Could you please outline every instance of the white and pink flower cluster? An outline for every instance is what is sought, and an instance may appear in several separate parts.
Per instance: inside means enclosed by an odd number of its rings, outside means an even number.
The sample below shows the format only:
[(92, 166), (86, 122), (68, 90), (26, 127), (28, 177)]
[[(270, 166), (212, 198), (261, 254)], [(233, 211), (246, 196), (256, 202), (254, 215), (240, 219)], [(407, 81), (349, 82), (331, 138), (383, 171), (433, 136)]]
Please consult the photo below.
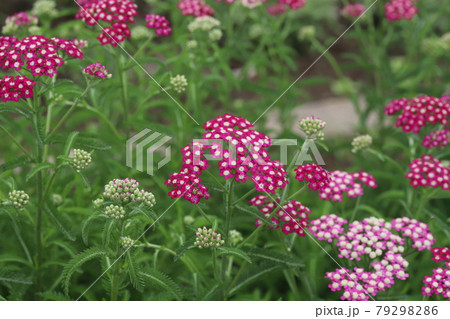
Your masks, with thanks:
[(391, 220), (391, 225), (392, 229), (400, 233), (402, 237), (410, 238), (413, 242), (411, 246), (419, 251), (425, 250), (430, 250), (435, 241), (433, 236), (429, 229), (428, 225), (419, 221), (406, 217), (402, 217)]
[(329, 173), (326, 170), (319, 166), (314, 164), (308, 164), (299, 166), (295, 169), (296, 175), (296, 179), (301, 182), (303, 181), (307, 182), (310, 189), (316, 190), (321, 190), (325, 189), (328, 185), (330, 181)]
[(439, 267), (433, 270), (433, 274), (430, 276), (425, 276), (423, 281), (424, 285), (422, 288), (422, 294), (428, 296), (437, 295), (441, 295), (449, 300), (450, 300), (450, 249), (446, 247), (437, 247), (432, 249), (432, 253), (433, 255), (432, 259), (436, 262), (444, 262), (446, 267)]
[(414, 0), (392, 0), (385, 5), (385, 14), (386, 18), (390, 21), (403, 20), (410, 20), (418, 13), (418, 9), (414, 5)]
[[(300, 236), (305, 236), (309, 221), (309, 215), (311, 212), (308, 208), (297, 201), (293, 200), (282, 206), (282, 208), (274, 202), (267, 196), (263, 195), (258, 195), (248, 202), (253, 206), (257, 207), (260, 212), (267, 218), (271, 215), (270, 219), (274, 222), (275, 226), (269, 226), (269, 228), (281, 229), (284, 234), (290, 234), (294, 232)], [(264, 226), (261, 220), (257, 219), (255, 226)], [(278, 198), (276, 202), (280, 202)]]
[(200, 175), (210, 165), (204, 155), (207, 149), (213, 159), (219, 160), (220, 174), (226, 179), (233, 178), (237, 181), (244, 182), (250, 177), (253, 182), (256, 190), (265, 192), (274, 193), (278, 188), (283, 189), (287, 184), (286, 172), (281, 163), (271, 160), (266, 148), (271, 146), (272, 141), (268, 136), (252, 129), (253, 123), (241, 117), (225, 114), (205, 123), (203, 127), (206, 131), (203, 135), (203, 140), (191, 143), (182, 149), (184, 163), (180, 172), (171, 175), (165, 184), (174, 188), (168, 193), (172, 198), (183, 197), (193, 203), (198, 203), (201, 197), (209, 198), (208, 188), (202, 185)]
[(350, 173), (338, 170), (329, 172), (329, 180), (328, 184), (319, 191), (319, 197), (324, 200), (341, 201), (343, 200), (343, 194), (346, 193), (348, 197), (355, 197), (362, 196), (364, 193), (361, 183), (366, 185), (372, 188), (376, 188), (377, 186), (375, 179), (373, 176), (366, 172)]
[(14, 24), (18, 26), (24, 27), (37, 24), (38, 20), (37, 16), (33, 14), (29, 14), (26, 12), (18, 12), (6, 18), (5, 23), (6, 21), (6, 24), (10, 23)]
[(324, 215), (317, 219), (312, 220), (310, 224), (309, 230), (313, 235), (313, 236), (319, 240), (324, 241), (332, 242), (334, 239), (338, 239), (344, 231), (343, 225), (347, 224), (348, 222), (347, 220), (334, 214), (330, 214), (328, 215)]
[(94, 25), (102, 21), (106, 22), (110, 26), (105, 27), (102, 32), (97, 38), (100, 41), (101, 45), (108, 45), (117, 46), (118, 43), (123, 42), (126, 38), (131, 36), (131, 32), (128, 23), (134, 23), (134, 17), (138, 15), (137, 6), (133, 1), (129, 0), (87, 0), (80, 3), (81, 8), (74, 18), (80, 19), (88, 25)]
[(424, 137), (422, 144), (424, 147), (431, 148), (443, 148), (450, 143), (450, 129), (441, 129), (443, 130), (438, 130), (430, 132), (431, 133)]
[(18, 71), (26, 64), (26, 68), (30, 70), (33, 76), (39, 76), (44, 75), (52, 77), (57, 73), (57, 67), (64, 65), (64, 60), (60, 53), (64, 53), (72, 57), (83, 59), (83, 53), (75, 44), (70, 41), (57, 38), (53, 38), (49, 39), (42, 36), (30, 36), (20, 40), (14, 37), (0, 37), (0, 67), (6, 70), (14, 69)]
[(360, 16), (365, 10), (366, 9), (364, 4), (357, 3), (355, 4), (349, 4), (343, 7), (340, 12), (342, 16), (347, 17), (356, 18)]
[(179, 10), (180, 10), (182, 15), (191, 15), (197, 17), (206, 16), (210, 16), (215, 15), (215, 11), (208, 5), (203, 1), (201, 0), (183, 0), (179, 2), (177, 6)]
[(82, 69), (83, 73), (92, 77), (97, 77), (101, 79), (109, 78), (112, 76), (109, 72), (109, 71), (105, 66), (98, 62), (97, 63), (91, 64), (87, 66), (88, 67)]
[(415, 188), (420, 187), (418, 186), (436, 188), (440, 187), (444, 190), (450, 190), (450, 165), (445, 166), (442, 162), (430, 155), (424, 155), (421, 157), (413, 160), (409, 167), (410, 171), (406, 174), (406, 178), (410, 180), (410, 184)]
[(22, 98), (33, 98), (33, 87), (37, 83), (23, 76), (5, 76), (0, 79), (0, 97), (3, 102), (14, 101), (18, 101)]
[(150, 14), (145, 16), (146, 23), (146, 26), (149, 28), (155, 29), (155, 34), (160, 35), (167, 36), (171, 34), (172, 30), (172, 29), (169, 22), (166, 17), (155, 14)]

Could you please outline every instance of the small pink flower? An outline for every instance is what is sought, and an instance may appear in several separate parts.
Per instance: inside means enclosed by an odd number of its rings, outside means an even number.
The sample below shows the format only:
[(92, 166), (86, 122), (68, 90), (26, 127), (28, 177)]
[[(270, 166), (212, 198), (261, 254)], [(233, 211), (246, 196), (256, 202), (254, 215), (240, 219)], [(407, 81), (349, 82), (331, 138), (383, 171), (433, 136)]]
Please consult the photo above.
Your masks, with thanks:
[(359, 17), (365, 10), (366, 9), (364, 4), (358, 4), (360, 3), (356, 4), (349, 4), (342, 8), (340, 12), (342, 16), (346, 17), (350, 17), (355, 18)]
[(33, 87), (37, 83), (23, 76), (4, 76), (0, 81), (0, 96), (3, 102), (14, 101), (18, 101), (22, 98), (33, 98)]
[(424, 155), (420, 158), (416, 159), (415, 158), (409, 166), (410, 172), (406, 173), (406, 178), (410, 180), (410, 184), (415, 188), (420, 187), (429, 187), (436, 188), (440, 187), (444, 190), (450, 190), (450, 166), (444, 166), (439, 160), (435, 158), (430, 155)]
[(392, 0), (385, 5), (385, 12), (386, 18), (390, 21), (402, 20), (403, 19), (410, 20), (418, 13), (418, 9), (414, 5), (412, 0)]
[(394, 230), (400, 233), (402, 237), (408, 237), (413, 241), (412, 247), (420, 251), (425, 250), (430, 250), (435, 241), (433, 235), (430, 231), (428, 225), (417, 220), (406, 217), (392, 219), (391, 225)]
[(437, 147), (442, 149), (443, 148), (450, 143), (450, 129), (441, 129), (443, 130), (439, 130), (431, 132), (430, 133), (430, 134), (424, 137), (422, 144), (424, 147), (431, 148)]
[(328, 184), (330, 180), (328, 172), (324, 169), (317, 165), (313, 164), (307, 164), (302, 166), (298, 166), (295, 170), (296, 174), (296, 179), (300, 181), (300, 182), (304, 181), (309, 183), (308, 187), (314, 190), (323, 190)]
[(297, 10), (305, 6), (306, 4), (306, 0), (279, 0), (277, 1), (281, 4), (284, 4), (288, 6), (293, 10)]
[(11, 22), (19, 26), (25, 27), (30, 25), (37, 24), (38, 20), (37, 16), (33, 14), (29, 14), (26, 12), (18, 12), (6, 18), (6, 23)]
[(93, 77), (104, 78), (110, 78), (111, 76), (108, 69), (103, 65), (101, 63), (97, 62), (98, 63), (91, 64), (87, 66), (88, 67), (82, 69), (83, 73), (84, 73)]
[(158, 35), (162, 35), (167, 36), (171, 34), (172, 29), (168, 20), (163, 16), (158, 15), (154, 14), (148, 14), (150, 15), (146, 15), (145, 19), (147, 22), (146, 27), (155, 29), (156, 34)]
[(270, 15), (275, 16), (283, 14), (286, 10), (286, 6), (283, 4), (278, 3), (276, 4), (275, 4), (267, 6), (267, 10)]
[(425, 276), (423, 281), (424, 285), (422, 288), (422, 294), (428, 296), (437, 295), (441, 295), (449, 300), (450, 300), (450, 262), (445, 262), (446, 267), (439, 267), (433, 270), (433, 274), (430, 276)]
[(441, 248), (436, 247), (434, 248), (432, 248), (431, 251), (433, 255), (432, 260), (434, 260), (436, 262), (442, 262), (442, 261), (446, 262), (450, 262), (450, 249), (447, 247), (439, 247)]
[(310, 224), (309, 230), (317, 240), (332, 242), (333, 240), (338, 238), (344, 231), (343, 225), (348, 223), (348, 221), (344, 219), (333, 214), (325, 215), (317, 219), (312, 220)]
[(211, 7), (201, 0), (181, 0), (178, 4), (177, 6), (180, 10), (182, 15), (192, 15), (196, 17), (207, 16), (211, 16), (215, 14), (214, 10)]

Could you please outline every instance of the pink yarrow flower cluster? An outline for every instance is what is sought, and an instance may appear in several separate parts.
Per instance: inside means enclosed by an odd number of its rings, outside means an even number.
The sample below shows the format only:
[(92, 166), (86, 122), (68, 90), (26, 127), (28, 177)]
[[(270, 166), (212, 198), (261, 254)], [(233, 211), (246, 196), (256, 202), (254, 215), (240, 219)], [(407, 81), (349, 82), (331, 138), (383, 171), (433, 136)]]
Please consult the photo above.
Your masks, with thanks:
[(0, 97), (3, 102), (14, 101), (18, 101), (22, 98), (33, 98), (33, 87), (37, 83), (23, 76), (4, 76), (0, 81)]
[(197, 17), (206, 16), (210, 16), (215, 15), (215, 12), (211, 7), (201, 0), (183, 0), (179, 2), (177, 6), (179, 10), (180, 10), (182, 15), (191, 15)]
[(432, 249), (433, 256), (432, 259), (436, 262), (445, 262), (445, 267), (439, 267), (433, 270), (433, 274), (430, 276), (425, 276), (423, 281), (424, 285), (422, 288), (422, 294), (428, 296), (437, 295), (441, 295), (449, 300), (450, 300), (450, 249), (446, 247), (437, 248), (437, 247)]
[(103, 21), (109, 24), (109, 26), (105, 27), (102, 32), (97, 38), (100, 41), (101, 45), (108, 45), (117, 46), (117, 43), (123, 42), (126, 38), (131, 36), (131, 32), (128, 23), (134, 23), (134, 17), (138, 14), (137, 10), (137, 6), (132, 0), (91, 0), (89, 1), (83, 1), (82, 7), (76, 15), (75, 18), (80, 19), (89, 25), (93, 25)]
[(155, 33), (158, 35), (162, 35), (167, 36), (171, 34), (172, 30), (172, 29), (168, 20), (163, 16), (162, 16), (155, 14), (150, 14), (145, 16), (145, 18), (147, 22), (146, 25), (149, 28), (155, 29)]
[(266, 148), (271, 146), (271, 139), (266, 135), (252, 129), (253, 126), (251, 122), (241, 117), (225, 114), (205, 123), (203, 127), (206, 131), (203, 135), (203, 139), (198, 142), (191, 143), (182, 149), (184, 163), (180, 172), (171, 175), (165, 185), (175, 187), (169, 194), (172, 198), (183, 197), (196, 204), (202, 197), (209, 198), (208, 188), (202, 185), (200, 175), (210, 165), (205, 156), (205, 151), (209, 152), (212, 160), (219, 160), (220, 174), (226, 179), (233, 178), (237, 181), (244, 182), (251, 177), (257, 191), (275, 193), (277, 188), (283, 189), (287, 185), (286, 172), (281, 163), (271, 160)]
[(430, 96), (422, 96), (411, 99), (404, 98), (391, 101), (385, 109), (385, 113), (389, 115), (393, 115), (401, 111), (401, 113), (398, 118), (395, 125), (402, 128), (404, 132), (409, 132), (420, 133), (421, 128), (429, 124), (441, 123), (443, 125), (448, 125), (448, 118), (450, 115), (450, 103), (442, 99)]
[(298, 10), (306, 5), (306, 0), (278, 0), (278, 3), (270, 5), (267, 8), (268, 13), (273, 16), (279, 15), (283, 13), (288, 9), (294, 10)]
[[(274, 210), (277, 210), (270, 219), (274, 222), (275, 226), (269, 226), (269, 228), (281, 229), (284, 234), (290, 234), (294, 232), (301, 237), (306, 236), (306, 231), (309, 221), (309, 215), (311, 212), (308, 208), (297, 201), (293, 200), (287, 203), (281, 208), (267, 196), (263, 195), (258, 195), (249, 201), (252, 206), (256, 206), (263, 215), (268, 218), (272, 214)], [(264, 226), (262, 221), (257, 218), (255, 226)], [(278, 198), (276, 202), (280, 202)]]
[(437, 130), (432, 132), (428, 135), (424, 137), (422, 144), (425, 147), (429, 148), (433, 148), (437, 147), (442, 149), (443, 148), (450, 143), (450, 129), (444, 129), (440, 130)]
[(409, 167), (410, 171), (406, 174), (406, 178), (410, 180), (410, 184), (415, 188), (420, 187), (418, 186), (436, 188), (440, 187), (444, 190), (450, 190), (450, 165), (445, 166), (437, 159), (430, 155), (424, 155), (421, 157), (413, 160)]
[(20, 40), (13, 37), (0, 37), (0, 67), (7, 70), (14, 69), (18, 71), (26, 64), (26, 68), (30, 70), (33, 76), (39, 76), (44, 75), (52, 77), (57, 73), (57, 67), (64, 65), (63, 57), (58, 54), (64, 53), (72, 57), (83, 59), (83, 53), (75, 44), (70, 41), (57, 38), (53, 38), (49, 39), (42, 36), (30, 36)]
[(296, 179), (301, 182), (304, 181), (308, 183), (308, 187), (314, 190), (324, 190), (328, 185), (330, 181), (329, 173), (326, 170), (319, 166), (314, 164), (307, 164), (305, 165), (299, 166), (295, 169), (296, 175)]
[(106, 78), (110, 78), (112, 76), (109, 72), (109, 71), (105, 66), (98, 62), (97, 63), (91, 64), (81, 70), (85, 73), (85, 74), (93, 77), (97, 77), (102, 79)]
[(403, 238), (407, 237), (411, 239), (413, 243), (411, 246), (419, 251), (425, 250), (430, 250), (435, 241), (433, 236), (429, 229), (428, 225), (419, 221), (406, 217), (402, 217), (391, 220), (391, 225), (392, 229), (398, 232)]
[(418, 9), (414, 5), (412, 0), (392, 0), (385, 5), (385, 12), (386, 18), (390, 21), (402, 20), (403, 19), (410, 20), (418, 13)]
[(26, 12), (18, 12), (6, 18), (5, 22), (8, 23), (13, 23), (19, 26), (25, 27), (30, 25), (37, 24), (38, 20), (37, 16), (33, 14), (29, 14)]
[(355, 18), (359, 17), (365, 10), (366, 9), (364, 4), (356, 3), (358, 4), (349, 4), (343, 7), (340, 12), (342, 16), (346, 17), (350, 17)]
[(319, 197), (324, 200), (341, 201), (343, 200), (343, 194), (346, 193), (348, 197), (355, 197), (362, 196), (364, 193), (362, 185), (358, 181), (372, 188), (376, 188), (377, 186), (376, 182), (374, 177), (368, 173), (364, 172), (353, 173), (349, 173), (342, 171), (333, 171), (328, 173), (329, 180), (328, 184), (319, 191)]
[(311, 220), (309, 230), (315, 238), (321, 241), (326, 241), (331, 242), (335, 239), (339, 238), (344, 231), (343, 225), (348, 223), (348, 221), (331, 213), (330, 215), (325, 215), (317, 219)]
[(447, 247), (436, 247), (431, 249), (432, 255), (433, 255), (432, 260), (434, 260), (436, 262), (442, 262), (442, 261), (446, 262), (450, 262), (450, 249)]

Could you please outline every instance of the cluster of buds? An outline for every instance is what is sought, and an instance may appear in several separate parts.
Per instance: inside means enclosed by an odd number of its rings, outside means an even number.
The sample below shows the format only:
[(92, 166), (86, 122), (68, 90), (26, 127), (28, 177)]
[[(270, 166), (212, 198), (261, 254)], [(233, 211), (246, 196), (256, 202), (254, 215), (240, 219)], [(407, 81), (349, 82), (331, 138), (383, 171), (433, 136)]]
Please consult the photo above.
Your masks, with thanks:
[(131, 248), (135, 243), (136, 242), (129, 237), (127, 236), (120, 238), (120, 245), (121, 245), (123, 249), (127, 250)]
[(188, 25), (188, 29), (191, 33), (200, 31), (207, 32), (209, 37), (211, 41), (216, 41), (220, 40), (222, 36), (222, 32), (219, 28), (220, 24), (221, 25), (220, 21), (210, 16), (200, 16), (202, 17), (198, 17)]
[(131, 202), (142, 203), (150, 207), (154, 206), (156, 202), (153, 194), (140, 189), (139, 184), (135, 179), (129, 178), (124, 179), (115, 179), (111, 181), (105, 186), (105, 190), (103, 193), (103, 195), (106, 199), (118, 202), (122, 204), (127, 204)]
[(9, 193), (8, 198), (11, 203), (16, 209), (21, 210), (28, 204), (29, 199), (29, 195), (27, 194), (22, 190), (14, 190), (10, 192)]
[(91, 162), (92, 158), (91, 159), (91, 154), (84, 150), (78, 149), (74, 149), (73, 152), (72, 160), (71, 164), (73, 165), (77, 172), (79, 172), (84, 169), (88, 167)]
[(372, 138), (371, 136), (366, 134), (367, 135), (362, 135), (358, 136), (353, 139), (351, 144), (352, 146), (352, 152), (355, 153), (356, 153), (371, 146), (372, 142)]
[(307, 138), (313, 139), (322, 140), (324, 139), (324, 135), (323, 130), (327, 123), (320, 119), (313, 116), (304, 119), (299, 122), (299, 125), (302, 131), (306, 134)]
[(111, 204), (111, 205), (105, 207), (105, 214), (111, 218), (116, 219), (120, 219), (124, 218), (126, 213), (124, 208), (122, 206), (116, 205)]
[(55, 1), (51, 0), (38, 0), (34, 2), (32, 10), (32, 14), (33, 14), (40, 17), (43, 16), (48, 16), (53, 17), (57, 15), (58, 13), (57, 8), (56, 10), (56, 5)]
[(238, 231), (233, 229), (229, 231), (229, 237), (228, 241), (229, 241), (231, 245), (235, 245), (242, 241), (243, 239), (243, 238), (242, 234)]
[(102, 79), (108, 79), (112, 77), (112, 75), (109, 71), (105, 66), (98, 62), (97, 63), (91, 64), (86, 67), (87, 68), (82, 68), (82, 72), (87, 75), (91, 77), (96, 77)]
[(185, 91), (188, 84), (186, 77), (183, 75), (176, 75), (175, 77), (171, 77), (170, 79), (170, 83), (173, 87), (173, 88), (177, 93), (181, 93)]
[(197, 230), (196, 235), (196, 240), (194, 244), (197, 247), (201, 249), (202, 248), (213, 248), (222, 246), (225, 242), (222, 238), (221, 240), (221, 234), (211, 229), (207, 229), (206, 227), (200, 228), (200, 226)]
[(35, 29), (38, 22), (38, 18), (37, 16), (33, 14), (29, 14), (26, 12), (19, 12), (15, 14), (6, 18), (5, 23), (5, 24), (2, 29), (2, 33), (5, 34), (15, 34), (18, 30), (20, 28), (28, 28), (32, 30), (33, 30), (33, 26)]

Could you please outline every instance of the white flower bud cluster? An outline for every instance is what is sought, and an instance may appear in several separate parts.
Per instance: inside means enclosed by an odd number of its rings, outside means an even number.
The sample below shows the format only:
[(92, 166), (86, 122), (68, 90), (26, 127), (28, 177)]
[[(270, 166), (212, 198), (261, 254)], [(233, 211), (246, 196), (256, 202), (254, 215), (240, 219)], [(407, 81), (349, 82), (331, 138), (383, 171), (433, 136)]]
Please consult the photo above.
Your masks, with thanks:
[(212, 248), (221, 246), (224, 244), (224, 240), (221, 239), (221, 234), (216, 232), (211, 229), (207, 229), (206, 227), (201, 228), (199, 227), (196, 233), (197, 238), (194, 244), (196, 246), (201, 249), (204, 248)]
[(23, 190), (14, 190), (10, 192), (9, 193), (9, 199), (12, 204), (16, 209), (21, 210), (28, 204), (29, 196), (30, 195), (26, 194)]
[(351, 144), (352, 146), (352, 152), (355, 153), (356, 153), (366, 148), (370, 147), (370, 146), (372, 143), (372, 138), (371, 136), (366, 134), (367, 135), (361, 135), (354, 138)]
[(209, 39), (214, 42), (219, 40), (221, 39), (223, 34), (219, 27), (222, 23), (220, 21), (210, 16), (201, 16), (203, 17), (198, 17), (188, 25), (188, 29), (190, 32), (194, 32), (201, 31), (208, 32)]
[(37, 0), (34, 4), (31, 12), (36, 15), (39, 16), (48, 16), (52, 17), (57, 15), (56, 4), (53, 0)]
[(72, 164), (78, 173), (79, 172), (88, 167), (92, 160), (91, 154), (86, 151), (79, 149), (74, 149), (73, 152), (73, 157)]
[(111, 204), (105, 208), (105, 214), (111, 218), (117, 219), (121, 219), (125, 217), (125, 213), (126, 213), (124, 208), (120, 206)]
[(317, 140), (322, 140), (324, 139), (324, 135), (323, 130), (326, 124), (326, 122), (320, 119), (313, 116), (300, 120), (299, 125), (301, 129), (304, 133), (305, 133), (308, 138), (319, 139)]
[(136, 242), (129, 237), (127, 236), (125, 237), (121, 237), (120, 239), (120, 243), (122, 247), (126, 250), (131, 248), (134, 244)]
[(107, 184), (103, 193), (103, 195), (106, 199), (114, 201), (118, 201), (122, 204), (126, 204), (132, 202), (143, 203), (149, 207), (153, 207), (156, 203), (155, 197), (152, 193), (139, 189), (139, 183), (135, 179), (129, 178), (124, 179), (115, 179)]
[(173, 87), (173, 88), (177, 93), (181, 93), (185, 91), (188, 84), (186, 77), (183, 75), (176, 75), (175, 77), (171, 77), (170, 79), (170, 83)]
[(100, 208), (104, 202), (105, 201), (101, 198), (98, 198), (94, 200), (93, 203), (94, 207), (96, 208)]
[(230, 241), (231, 245), (235, 245), (243, 240), (243, 236), (242, 235), (239, 231), (235, 230), (230, 230), (229, 235), (229, 243)]

